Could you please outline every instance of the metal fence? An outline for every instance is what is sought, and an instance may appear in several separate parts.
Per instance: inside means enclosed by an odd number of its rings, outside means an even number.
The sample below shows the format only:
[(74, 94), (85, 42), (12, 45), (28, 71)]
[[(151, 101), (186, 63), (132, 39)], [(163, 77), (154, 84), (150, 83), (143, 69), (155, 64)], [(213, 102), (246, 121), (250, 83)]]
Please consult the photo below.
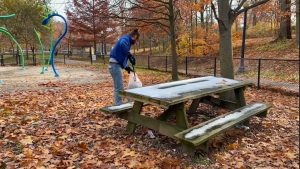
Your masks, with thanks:
[[(21, 56), (19, 54), (15, 53), (16, 54), (8, 53), (0, 53), (0, 66), (11, 65), (21, 65)], [(37, 54), (32, 54), (30, 51), (28, 54), (28, 57), (25, 52), (24, 55), (24, 64), (27, 65), (37, 65), (38, 61), (37, 60)]]
[[(245, 72), (239, 72), (240, 62), (241, 64), (241, 58), (234, 58), (233, 61), (234, 65), (235, 79), (249, 81), (255, 84), (258, 88), (262, 87), (283, 88), (290, 91), (299, 93), (299, 60), (285, 59), (245, 58), (244, 60)], [(219, 58), (213, 57), (178, 57), (178, 72), (181, 74), (193, 76), (207, 76), (211, 75), (216, 76), (220, 76), (220, 62)], [(172, 72), (172, 63), (171, 56), (154, 56), (140, 55), (136, 56), (137, 66), (142, 68), (167, 72)], [(79, 57), (75, 56), (67, 57), (67, 54), (60, 53), (56, 58), (56, 62), (61, 62), (67, 64), (80, 64), (84, 62), (85, 64), (106, 63), (109, 61), (102, 55), (97, 57), (97, 61), (92, 61), (90, 56)], [(14, 57), (10, 54), (0, 54), (0, 65), (16, 65), (20, 64), (19, 58)], [(35, 65), (41, 63), (40, 57), (30, 54), (27, 59), (25, 55), (25, 65)]]
[[(71, 60), (88, 61), (92, 63), (97, 63), (104, 62), (103, 60), (104, 56), (99, 54), (97, 54), (98, 59), (97, 61), (93, 61), (89, 54), (84, 53), (79, 56), (77, 54), (75, 58), (74, 58), (72, 54), (65, 52), (61, 52), (63, 53), (57, 53), (57, 55), (55, 57), (55, 62), (62, 62), (65, 64), (66, 64), (66, 60)], [(20, 55), (9, 53), (0, 53), (0, 66), (11, 65), (21, 65), (21, 59)], [(42, 60), (41, 52), (37, 52), (35, 53), (29, 52), (28, 55), (28, 57), (26, 53), (24, 53), (24, 64), (27, 65), (34, 65), (41, 64)], [(47, 63), (50, 54), (49, 51), (45, 51), (44, 56), (45, 54), (45, 63)], [(102, 60), (99, 59), (101, 58)]]
[[(283, 88), (290, 91), (299, 93), (299, 60), (288, 59), (284, 59), (244, 58), (244, 65), (245, 71), (240, 73), (239, 69), (241, 61), (241, 58), (233, 58), (235, 78), (241, 80), (249, 81), (255, 84), (258, 88), (262, 87), (266, 87)], [(178, 57), (178, 72), (181, 74), (196, 76), (206, 76), (211, 75), (216, 76), (220, 76), (220, 62), (219, 58), (213, 57)], [(136, 56), (137, 62), (137, 66), (143, 68), (168, 72), (172, 71), (172, 63), (171, 56), (148, 56), (143, 55), (139, 56)]]

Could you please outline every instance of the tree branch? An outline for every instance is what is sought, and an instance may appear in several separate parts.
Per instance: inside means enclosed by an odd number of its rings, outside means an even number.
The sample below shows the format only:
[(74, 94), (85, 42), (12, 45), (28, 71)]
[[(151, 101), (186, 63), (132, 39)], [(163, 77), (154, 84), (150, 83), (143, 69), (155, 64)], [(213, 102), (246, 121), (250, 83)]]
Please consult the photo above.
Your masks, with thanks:
[[(238, 5), (233, 11), (233, 12), (237, 12), (242, 8), (244, 4), (247, 0), (242, 0)], [(230, 5), (231, 7), (231, 4)]]
[(259, 1), (249, 6), (245, 7), (242, 9), (234, 13), (234, 17), (236, 17), (240, 14), (246, 11), (247, 10), (251, 9), (258, 6), (263, 4), (269, 1), (270, 0), (263, 0)]
[(223, 21), (219, 19), (218, 15), (217, 17), (216, 9), (212, 1), (211, 3), (212, 11), (213, 11), (215, 18), (218, 22), (218, 23), (223, 25), (226, 30), (226, 27)]

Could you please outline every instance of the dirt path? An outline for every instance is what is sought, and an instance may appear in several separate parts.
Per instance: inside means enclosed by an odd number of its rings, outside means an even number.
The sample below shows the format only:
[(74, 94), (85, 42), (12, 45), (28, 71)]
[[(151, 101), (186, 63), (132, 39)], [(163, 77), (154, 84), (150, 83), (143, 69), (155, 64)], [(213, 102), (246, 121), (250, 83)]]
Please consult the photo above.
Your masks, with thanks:
[(77, 68), (62, 66), (57, 66), (57, 70), (59, 73), (60, 77), (56, 78), (51, 68), (46, 72), (44, 74), (40, 74), (41, 70), (40, 66), (32, 67), (27, 67), (23, 70), (19, 67), (14, 67), (7, 66), (3, 67), (0, 67), (0, 92), (20, 90), (37, 90), (41, 88), (58, 88), (66, 84), (75, 84), (73, 85), (82, 84), (98, 83), (107, 78), (107, 74), (103, 74), (96, 70), (94, 71), (76, 67)]

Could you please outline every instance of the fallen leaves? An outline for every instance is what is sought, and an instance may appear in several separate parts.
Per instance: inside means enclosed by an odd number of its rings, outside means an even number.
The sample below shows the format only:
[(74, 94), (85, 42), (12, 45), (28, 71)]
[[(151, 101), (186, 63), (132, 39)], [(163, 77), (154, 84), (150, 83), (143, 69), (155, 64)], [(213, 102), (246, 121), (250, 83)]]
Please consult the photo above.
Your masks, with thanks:
[[(258, 91), (254, 89), (247, 90), (247, 102), (263, 101), (273, 106), (266, 119), (255, 118), (251, 120), (249, 132), (233, 131), (226, 134), (213, 142), (213, 151), (208, 155), (213, 163), (205, 164), (197, 163), (190, 166), (192, 159), (179, 151), (180, 147), (177, 141), (155, 133), (155, 139), (149, 139), (146, 128), (139, 127), (134, 135), (123, 134), (127, 123), (123, 120), (100, 113), (99, 108), (107, 105), (111, 105), (113, 101), (112, 82), (108, 81), (103, 83), (95, 84), (76, 85), (72, 86), (68, 84), (45, 84), (51, 90), (26, 91), (1, 94), (0, 103), (0, 166), (7, 166), (7, 168), (33, 167), (38, 168), (100, 168), (156, 168), (241, 168), (265, 168), (269, 167), (282, 168), (297, 168), (299, 154), (298, 147), (299, 101), (297, 97), (283, 95), (265, 90)], [(148, 72), (143, 72), (138, 74), (145, 85), (167, 81), (169, 77), (164, 74), (154, 75)], [(144, 108), (148, 115), (155, 117), (163, 110), (152, 106)], [(57, 86), (61, 85), (61, 89), (52, 90), (50, 85)], [(204, 120), (197, 117), (192, 121), (199, 122)]]
[(180, 163), (182, 163), (178, 160), (171, 158), (165, 158), (162, 160), (161, 167), (164, 169), (180, 169)]
[(63, 83), (64, 82), (50, 82), (52, 81), (44, 83), (39, 83), (38, 86), (51, 87), (61, 87), (67, 84)]

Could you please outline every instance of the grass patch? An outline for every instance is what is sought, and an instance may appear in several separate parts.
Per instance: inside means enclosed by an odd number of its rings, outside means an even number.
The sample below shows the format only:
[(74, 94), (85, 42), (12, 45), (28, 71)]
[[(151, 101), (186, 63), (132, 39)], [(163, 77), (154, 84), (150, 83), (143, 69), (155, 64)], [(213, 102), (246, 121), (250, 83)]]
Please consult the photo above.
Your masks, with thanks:
[[(299, 81), (299, 76), (298, 72), (292, 73), (280, 73), (272, 71), (266, 70), (261, 72), (261, 79), (272, 80), (272, 81), (283, 82), (287, 82), (297, 84)], [(257, 72), (254, 71), (250, 71), (243, 74), (237, 74), (243, 76), (250, 78), (257, 78)]]
[(200, 165), (199, 164), (204, 166), (208, 166), (212, 163), (210, 159), (208, 158), (206, 158), (202, 156), (196, 156), (198, 157), (194, 157), (191, 162), (193, 166), (194, 165), (198, 165), (196, 164)]
[(288, 50), (292, 49), (297, 48), (297, 45), (295, 40), (283, 40), (281, 41), (277, 41), (271, 42), (267, 44), (262, 45), (256, 48), (256, 50), (261, 51), (279, 51)]

